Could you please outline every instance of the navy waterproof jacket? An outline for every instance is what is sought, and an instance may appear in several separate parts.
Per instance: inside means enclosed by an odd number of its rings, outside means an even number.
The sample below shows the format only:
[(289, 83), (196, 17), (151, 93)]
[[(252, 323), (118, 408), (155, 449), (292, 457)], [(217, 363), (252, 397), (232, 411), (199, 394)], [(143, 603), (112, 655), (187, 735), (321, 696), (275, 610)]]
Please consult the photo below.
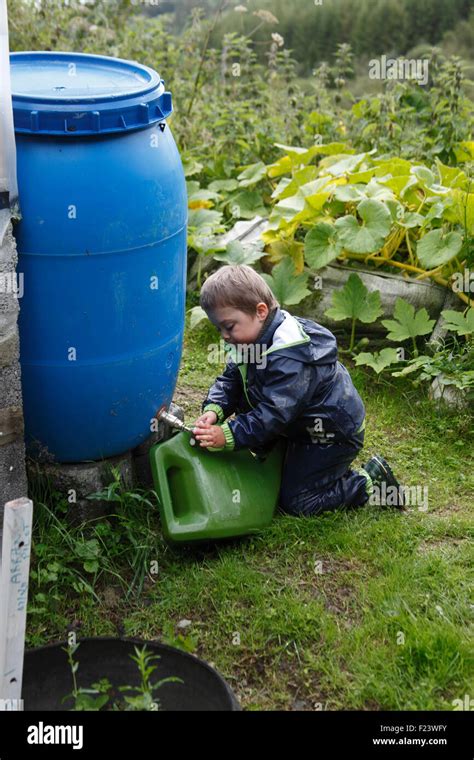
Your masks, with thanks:
[[(294, 441), (329, 446), (350, 439), (355, 432), (359, 432), (365, 427), (365, 408), (347, 370), (338, 360), (336, 338), (329, 330), (312, 320), (295, 316), (278, 307), (274, 317), (258, 340), (245, 350), (225, 343), (229, 355), (225, 370), (215, 381), (202, 405), (202, 411), (215, 410), (225, 436), (226, 444), (222, 447), (208, 447), (211, 452), (224, 449), (237, 450), (247, 447), (254, 450), (262, 450), (278, 436), (283, 435)], [(238, 413), (235, 419), (224, 422), (234, 412)]]

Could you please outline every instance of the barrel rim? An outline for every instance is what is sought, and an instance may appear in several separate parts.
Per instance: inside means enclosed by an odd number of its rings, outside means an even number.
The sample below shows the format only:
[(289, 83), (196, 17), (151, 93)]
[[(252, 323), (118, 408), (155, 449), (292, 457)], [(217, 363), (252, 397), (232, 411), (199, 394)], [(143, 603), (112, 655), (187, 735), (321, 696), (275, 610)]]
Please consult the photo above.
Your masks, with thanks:
[(16, 64), (43, 61), (75, 63), (94, 62), (110, 67), (111, 74), (114, 70), (143, 76), (145, 80), (139, 88), (124, 84), (123, 89), (97, 94), (79, 94), (66, 97), (34, 93), (34, 88), (28, 92), (16, 92), (14, 79), (12, 75), (12, 100), (15, 132), (22, 133), (79, 136), (128, 131), (145, 127), (165, 120), (172, 112), (171, 93), (165, 91), (165, 82), (155, 70), (136, 61), (109, 56), (71, 51), (18, 51), (10, 53), (10, 65), (12, 69)]

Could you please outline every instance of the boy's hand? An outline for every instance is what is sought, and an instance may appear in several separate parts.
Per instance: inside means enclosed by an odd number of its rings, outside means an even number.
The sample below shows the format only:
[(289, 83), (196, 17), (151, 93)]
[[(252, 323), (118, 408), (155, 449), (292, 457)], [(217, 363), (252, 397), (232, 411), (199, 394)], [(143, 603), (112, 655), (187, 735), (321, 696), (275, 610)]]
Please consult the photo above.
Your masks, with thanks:
[(216, 423), (218, 418), (215, 411), (207, 411), (199, 417), (196, 421), (195, 425), (199, 425), (202, 423), (207, 426), (212, 425)]
[[(217, 425), (203, 424), (198, 421), (193, 429), (194, 436), (199, 442), (201, 447), (219, 447), (224, 446), (226, 442), (224, 434), (221, 427)], [(211, 414), (215, 414), (212, 411)]]

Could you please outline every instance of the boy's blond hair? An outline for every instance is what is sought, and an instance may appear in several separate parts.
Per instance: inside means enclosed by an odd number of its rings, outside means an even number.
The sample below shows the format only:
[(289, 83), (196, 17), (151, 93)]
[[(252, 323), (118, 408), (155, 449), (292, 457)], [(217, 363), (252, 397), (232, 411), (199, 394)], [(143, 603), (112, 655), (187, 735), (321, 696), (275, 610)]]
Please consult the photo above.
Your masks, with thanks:
[(224, 265), (206, 279), (201, 289), (200, 298), (200, 305), (207, 312), (212, 311), (216, 308), (233, 307), (253, 316), (256, 312), (257, 303), (264, 302), (270, 310), (280, 305), (273, 293), (263, 278), (251, 267), (247, 265)]

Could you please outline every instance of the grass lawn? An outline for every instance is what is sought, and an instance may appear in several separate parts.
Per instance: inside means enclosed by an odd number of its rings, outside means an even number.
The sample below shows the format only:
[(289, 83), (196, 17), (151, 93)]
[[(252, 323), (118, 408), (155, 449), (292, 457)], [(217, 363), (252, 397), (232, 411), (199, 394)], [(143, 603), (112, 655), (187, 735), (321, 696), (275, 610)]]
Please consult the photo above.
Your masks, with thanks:
[[(377, 451), (385, 455), (403, 484), (428, 487), (428, 511), (411, 506), (404, 512), (372, 506), (303, 519), (278, 515), (268, 529), (253, 537), (200, 546), (170, 547), (162, 539), (153, 493), (139, 497), (117, 490), (114, 526), (103, 521), (83, 529), (66, 530), (60, 500), (43, 487), (35, 492), (35, 526), (27, 638), (29, 647), (66, 638), (67, 630), (75, 630), (79, 636), (124, 635), (162, 641), (184, 647), (212, 663), (227, 679), (246, 710), (284, 709), (452, 710), (452, 700), (473, 694), (470, 586), (469, 572), (472, 565), (473, 417), (465, 412), (439, 411), (426, 399), (426, 392), (403, 382), (384, 383), (346, 362), (367, 408), (366, 446), (356, 465)], [(219, 339), (211, 324), (186, 333), (182, 363), (174, 400), (184, 409), (186, 421), (195, 420), (208, 388), (221, 368), (207, 361), (208, 345)], [(153, 561), (158, 572), (148, 572)]]

